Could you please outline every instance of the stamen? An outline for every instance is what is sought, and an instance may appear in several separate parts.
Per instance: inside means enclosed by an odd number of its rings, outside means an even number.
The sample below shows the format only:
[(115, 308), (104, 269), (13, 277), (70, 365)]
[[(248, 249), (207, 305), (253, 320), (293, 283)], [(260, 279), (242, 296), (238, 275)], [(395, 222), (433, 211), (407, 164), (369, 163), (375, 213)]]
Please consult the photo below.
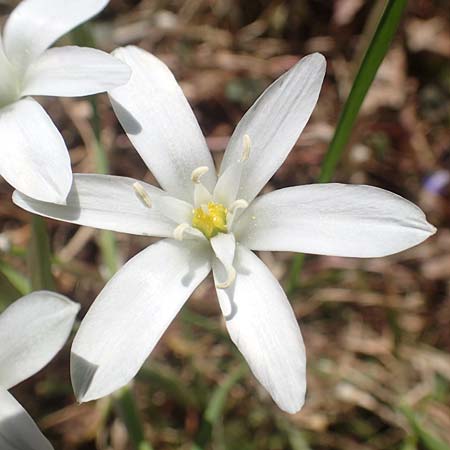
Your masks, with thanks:
[(229, 212), (227, 216), (227, 220), (228, 228), (231, 229), (233, 224), (236, 217), (236, 214), (239, 209), (244, 209), (248, 207), (248, 202), (243, 199), (236, 199), (230, 206), (228, 210)]
[(191, 179), (193, 183), (198, 184), (200, 183), (200, 179), (203, 175), (209, 171), (209, 168), (206, 166), (200, 166), (192, 171), (191, 175)]
[(136, 182), (133, 184), (133, 188), (135, 192), (139, 198), (146, 207), (151, 208), (152, 206), (152, 202), (148, 194), (140, 182)]
[(224, 282), (215, 284), (216, 288), (221, 289), (225, 289), (231, 286), (234, 282), (236, 278), (236, 271), (233, 266), (226, 267), (227, 271), (227, 280)]
[(247, 134), (246, 133), (243, 137), (243, 152), (241, 157), (240, 162), (244, 162), (244, 161), (248, 160), (250, 154), (251, 144), (251, 140), (249, 135)]
[(187, 223), (183, 223), (179, 225), (174, 229), (173, 234), (174, 239), (179, 240), (177, 241), (182, 241), (184, 236), (185, 231), (190, 228), (190, 225)]
[(228, 208), (230, 213), (234, 213), (236, 210), (241, 209), (246, 209), (248, 206), (248, 202), (243, 199), (237, 199), (231, 204), (229, 208)]

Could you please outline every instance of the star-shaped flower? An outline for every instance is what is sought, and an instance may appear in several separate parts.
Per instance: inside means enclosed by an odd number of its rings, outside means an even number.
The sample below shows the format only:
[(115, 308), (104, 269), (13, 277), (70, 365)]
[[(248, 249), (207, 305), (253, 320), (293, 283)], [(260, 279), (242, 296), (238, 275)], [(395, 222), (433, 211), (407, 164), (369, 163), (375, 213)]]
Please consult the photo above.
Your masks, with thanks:
[(53, 448), (47, 439), (41, 433), (33, 420), (8, 390), (36, 373), (49, 363), (62, 347), (68, 338), (78, 311), (79, 305), (60, 295), (47, 291), (36, 291), (18, 300), (8, 307), (0, 316), (0, 449), (5, 450), (52, 450)]
[(267, 89), (240, 121), (226, 149), (218, 176), (197, 122), (180, 88), (169, 70), (159, 59), (136, 47), (119, 48), (114, 54), (132, 68), (132, 76), (128, 84), (113, 90), (110, 95), (114, 109), (125, 131), (164, 190), (125, 177), (76, 174), (66, 207), (35, 201), (15, 191), (15, 204), (35, 213), (79, 224), (117, 231), (165, 238), (136, 255), (108, 282), (86, 315), (73, 342), (71, 368), (73, 386), (79, 400), (86, 401), (107, 395), (133, 378), (168, 326), (193, 291), (212, 269), (219, 301), (230, 336), (248, 362), (254, 375), (269, 392), (281, 409), (294, 414), (304, 403), (306, 385), (304, 344), (294, 313), (280, 284), (252, 250), (279, 250), (343, 256), (372, 257), (396, 253), (419, 243), (435, 232), (418, 207), (397, 195), (375, 187), (334, 184), (321, 184), (291, 187), (255, 197), (284, 161), (307, 122), (317, 101), (325, 72), (325, 60), (319, 53), (305, 57)]
[(120, 61), (106, 53), (95, 49), (70, 46), (47, 49), (58, 38), (102, 10), (110, 0), (23, 0), (11, 14), (6, 22), (0, 42), (0, 135), (2, 139), (2, 153), (0, 162), (0, 175), (17, 189), (34, 198), (49, 202), (64, 203), (72, 183), (72, 174), (69, 155), (63, 138), (43, 108), (30, 95), (54, 96), (84, 96), (106, 91), (129, 81), (130, 69)]

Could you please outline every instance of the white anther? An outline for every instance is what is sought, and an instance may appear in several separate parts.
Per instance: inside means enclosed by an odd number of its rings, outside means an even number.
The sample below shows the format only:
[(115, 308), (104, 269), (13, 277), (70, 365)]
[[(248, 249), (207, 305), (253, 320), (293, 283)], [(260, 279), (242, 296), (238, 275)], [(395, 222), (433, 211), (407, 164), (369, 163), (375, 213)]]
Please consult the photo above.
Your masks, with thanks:
[(249, 135), (247, 134), (246, 133), (243, 137), (243, 150), (242, 155), (240, 161), (241, 162), (248, 160), (250, 154), (251, 144), (251, 140)]
[(198, 184), (200, 183), (200, 179), (203, 175), (209, 171), (209, 168), (206, 166), (200, 166), (192, 171), (191, 175), (191, 179), (193, 183)]
[(227, 267), (227, 280), (224, 282), (215, 284), (216, 288), (221, 289), (225, 289), (231, 286), (234, 282), (236, 278), (236, 271), (233, 266), (229, 266), (231, 267)]
[(248, 202), (243, 199), (237, 199), (230, 205), (229, 210), (230, 213), (234, 213), (236, 210), (241, 209), (246, 209), (248, 206)]
[(174, 229), (173, 234), (174, 239), (179, 240), (177, 241), (182, 241), (184, 236), (185, 231), (190, 228), (190, 225), (187, 223), (183, 223), (179, 225)]
[(137, 182), (133, 183), (133, 188), (135, 192), (138, 196), (139, 198), (146, 207), (151, 208), (152, 206), (152, 202), (148, 194), (141, 183)]

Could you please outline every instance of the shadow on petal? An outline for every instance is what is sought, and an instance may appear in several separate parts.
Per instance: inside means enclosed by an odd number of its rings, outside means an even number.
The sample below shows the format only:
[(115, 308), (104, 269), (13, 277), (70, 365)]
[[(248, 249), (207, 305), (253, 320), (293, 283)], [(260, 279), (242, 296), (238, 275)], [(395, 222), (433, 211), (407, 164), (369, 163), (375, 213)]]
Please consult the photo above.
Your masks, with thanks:
[[(194, 278), (197, 271), (203, 269), (203, 258), (196, 258), (192, 257), (189, 261), (187, 273), (181, 278), (181, 283), (185, 286), (189, 286)], [(193, 241), (191, 252), (196, 254), (203, 253), (204, 255), (204, 260), (209, 258), (207, 247), (204, 242), (194, 243)], [(185, 245), (181, 243), (180, 245)]]
[(71, 356), (71, 360), (70, 367), (72, 384), (74, 392), (78, 402), (82, 403), (85, 396), (89, 389), (91, 385), (95, 375), (98, 369), (98, 365), (93, 364), (80, 356), (72, 352)]
[(127, 134), (136, 135), (142, 131), (142, 127), (140, 123), (122, 104), (110, 97), (110, 100), (117, 117), (119, 117), (122, 125)]

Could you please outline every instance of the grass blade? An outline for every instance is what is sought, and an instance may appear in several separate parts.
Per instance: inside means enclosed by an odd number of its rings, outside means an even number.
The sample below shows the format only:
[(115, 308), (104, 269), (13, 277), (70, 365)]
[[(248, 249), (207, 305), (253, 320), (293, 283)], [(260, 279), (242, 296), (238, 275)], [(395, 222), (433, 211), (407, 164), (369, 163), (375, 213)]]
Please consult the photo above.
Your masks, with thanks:
[(47, 230), (46, 222), (42, 217), (33, 215), (31, 219), (31, 226), (32, 230), (29, 250), (28, 255), (28, 262), (31, 275), (31, 284), (32, 290), (40, 290), (44, 289), (54, 291), (55, 287), (54, 281), (51, 270), (51, 256), (50, 245)]
[[(397, 29), (404, 10), (407, 4), (407, 0), (389, 0), (379, 22), (373, 37), (370, 42), (354, 81), (349, 95), (345, 103), (339, 119), (337, 127), (324, 159), (318, 181), (322, 183), (330, 182), (340, 159), (347, 144), (355, 121), (365, 97), (388, 50), (390, 44)], [(289, 278), (288, 293), (292, 293), (298, 286), (300, 272), (303, 265), (304, 255), (295, 255)]]
[(425, 449), (430, 450), (450, 450), (450, 446), (432, 434), (427, 430), (425, 428), (412, 409), (405, 405), (400, 408), (400, 410), (404, 415), (407, 419), (414, 433), (422, 444)]

